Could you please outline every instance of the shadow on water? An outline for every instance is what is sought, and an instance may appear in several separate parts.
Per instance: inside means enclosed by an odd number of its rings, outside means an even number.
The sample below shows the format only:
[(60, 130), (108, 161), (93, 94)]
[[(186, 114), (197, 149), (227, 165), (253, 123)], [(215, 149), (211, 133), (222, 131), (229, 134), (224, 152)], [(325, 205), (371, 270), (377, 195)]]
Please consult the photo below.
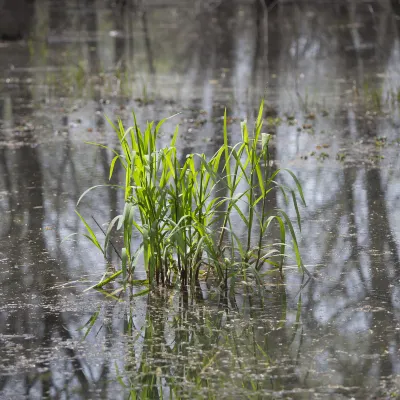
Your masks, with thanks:
[[(286, 1), (118, 1), (88, 0), (83, 2), (34, 1), (27, 34), (15, 24), (17, 41), (0, 41), (0, 360), (0, 398), (11, 398), (147, 398), (367, 398), (398, 398), (400, 391), (400, 291), (399, 270), (400, 217), (399, 112), (400, 94), (399, 1), (296, 2)], [(148, 296), (119, 301), (83, 290), (100, 278), (107, 265), (81, 236), (62, 242), (67, 235), (84, 231), (74, 211), (79, 195), (90, 186), (106, 183), (111, 155), (105, 150), (82, 143), (87, 140), (114, 146), (117, 142), (103, 117), (121, 117), (128, 126), (132, 121), (131, 110), (135, 110), (140, 124), (181, 112), (164, 130), (165, 144), (176, 123), (180, 124), (179, 152), (205, 151), (210, 156), (220, 145), (223, 109), (229, 110), (231, 143), (240, 140), (239, 119), (253, 119), (255, 107), (262, 95), (266, 97), (265, 127), (274, 137), (273, 159), (294, 171), (302, 183), (308, 207), (304, 209), (300, 245), (306, 265), (314, 277), (298, 295), (302, 279), (290, 265), (283, 286), (271, 279), (263, 300), (246, 286), (232, 299), (204, 285), (193, 299), (171, 291), (157, 291)], [(80, 213), (107, 224), (124, 204), (120, 192), (99, 188), (80, 204)], [(295, 213), (278, 193), (273, 202), (294, 218)], [(5, 27), (0, 9), (0, 36)], [(111, 264), (118, 265), (117, 256), (110, 254)]]

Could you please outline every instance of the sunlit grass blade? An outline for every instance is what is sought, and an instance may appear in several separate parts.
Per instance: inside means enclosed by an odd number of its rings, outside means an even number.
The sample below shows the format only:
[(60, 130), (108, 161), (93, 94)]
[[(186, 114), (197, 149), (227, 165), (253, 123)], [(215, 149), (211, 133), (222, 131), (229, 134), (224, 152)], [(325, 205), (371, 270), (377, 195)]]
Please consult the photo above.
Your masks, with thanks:
[(119, 270), (110, 276), (105, 279), (102, 280), (95, 285), (94, 284), (93, 288), (98, 289), (103, 287), (109, 283), (113, 281), (122, 274), (122, 270)]

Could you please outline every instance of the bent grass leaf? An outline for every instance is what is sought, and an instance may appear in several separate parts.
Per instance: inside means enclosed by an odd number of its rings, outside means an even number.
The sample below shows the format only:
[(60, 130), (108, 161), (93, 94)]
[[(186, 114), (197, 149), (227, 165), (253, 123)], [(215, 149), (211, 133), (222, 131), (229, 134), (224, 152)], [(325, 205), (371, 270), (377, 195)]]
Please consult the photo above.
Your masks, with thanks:
[(104, 251), (106, 254), (110, 241), (110, 236), (113, 228), (116, 222), (120, 220), (123, 217), (121, 215), (114, 217), (114, 218), (108, 226), (106, 233), (104, 247)]
[(297, 189), (299, 193), (304, 206), (306, 206), (306, 204), (303, 192), (302, 187), (298, 179), (294, 173), (288, 169), (282, 169), (285, 171), (289, 173), (295, 182)]
[(75, 236), (80, 234), (78, 233), (72, 233), (68, 235), (62, 239), (60, 243), (62, 244), (63, 242), (67, 241), (70, 237)]
[(108, 146), (95, 142), (87, 141), (84, 142), (87, 144), (88, 144), (96, 146), (107, 150), (111, 150), (115, 155), (120, 157), (120, 155), (116, 150), (112, 149)]
[(89, 240), (93, 241), (92, 242), (102, 253), (104, 256), (104, 251), (99, 242), (95, 234), (91, 228), (86, 221), (76, 209), (75, 211), (76, 213), (84, 224), (89, 234), (90, 235), (83, 235), (86, 236)]
[(87, 193), (96, 188), (101, 187), (113, 187), (123, 189), (124, 187), (117, 185), (107, 184), (104, 184), (100, 185), (96, 185), (91, 187), (85, 191), (83, 193), (79, 198), (77, 202), (76, 206), (78, 206), (82, 199)]
[(138, 297), (143, 296), (149, 293), (150, 292), (150, 288), (146, 288), (148, 289), (145, 289), (136, 293), (133, 294), (132, 297)]
[(107, 284), (113, 281), (119, 276), (122, 274), (122, 270), (119, 270), (107, 278), (102, 280), (98, 283), (96, 285), (92, 286), (92, 288), (99, 289), (106, 285)]
[(113, 173), (116, 161), (121, 158), (120, 157), (119, 155), (116, 155), (113, 159), (110, 165), (109, 180), (111, 180)]
[(86, 328), (86, 331), (82, 339), (82, 340), (86, 339), (86, 338), (90, 332), (93, 326), (97, 320), (100, 313), (100, 309), (98, 309), (90, 318), (82, 327), (78, 328), (78, 331)]

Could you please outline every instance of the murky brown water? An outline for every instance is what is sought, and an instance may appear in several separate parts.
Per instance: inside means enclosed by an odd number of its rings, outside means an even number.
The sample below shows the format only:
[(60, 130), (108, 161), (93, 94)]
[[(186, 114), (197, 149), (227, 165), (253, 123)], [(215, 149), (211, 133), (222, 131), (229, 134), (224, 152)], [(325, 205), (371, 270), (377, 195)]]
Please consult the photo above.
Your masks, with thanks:
[[(261, 399), (268, 398), (377, 399), (400, 397), (400, 173), (398, 153), (400, 149), (399, 6), (395, 1), (299, 2), (272, 6), (268, 13), (259, 1), (146, 1), (114, 6), (102, 0), (64, 2), (36, 0), (30, 32), (23, 41), (0, 43), (0, 399), (47, 398), (74, 399), (105, 398), (135, 398)], [(219, 145), (224, 106), (232, 117), (231, 142), (239, 140), (239, 119), (252, 119), (261, 95), (267, 99), (266, 128), (274, 137), (276, 161), (292, 169), (302, 182), (308, 207), (302, 210), (303, 224), (300, 246), (306, 264), (315, 277), (299, 292), (303, 278), (289, 269), (284, 287), (271, 280), (271, 291), (263, 299), (251, 289), (233, 298), (206, 287), (192, 300), (168, 291), (117, 302), (93, 291), (82, 291), (104, 273), (104, 262), (83, 236), (61, 242), (67, 235), (84, 230), (74, 211), (79, 195), (91, 185), (106, 183), (111, 156), (106, 150), (83, 143), (89, 139), (111, 145), (117, 143), (103, 116), (120, 117), (129, 125), (133, 109), (141, 123), (182, 112), (166, 125), (166, 138), (176, 123), (180, 123), (180, 151), (204, 151), (211, 155)], [(106, 224), (122, 206), (120, 194), (103, 188), (91, 193), (79, 207), (81, 213)], [(85, 325), (95, 312), (99, 316), (85, 339)], [(286, 207), (278, 194), (276, 204)]]

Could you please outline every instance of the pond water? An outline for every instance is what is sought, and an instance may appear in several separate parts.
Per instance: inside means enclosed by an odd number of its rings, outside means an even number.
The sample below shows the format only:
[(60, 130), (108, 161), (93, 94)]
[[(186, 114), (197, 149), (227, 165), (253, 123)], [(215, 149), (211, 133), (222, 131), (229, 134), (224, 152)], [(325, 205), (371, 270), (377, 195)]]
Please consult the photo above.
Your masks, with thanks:
[[(379, 399), (400, 398), (400, 115), (400, 41), (400, 5), (394, 1), (302, 2), (271, 2), (268, 9), (259, 1), (235, 1), (227, 0), (115, 2), (99, 0), (57, 2), (36, 0), (25, 40), (0, 43), (0, 399), (116, 399), (123, 398), (154, 399), (276, 399)], [(222, 142), (222, 116), (226, 106), (230, 120), (230, 141), (240, 141), (240, 119), (253, 119), (262, 96), (266, 100), (265, 130), (273, 135), (273, 156), (278, 165), (287, 166), (299, 176), (306, 198), (299, 246), (312, 279), (308, 280), (289, 265), (283, 283), (273, 277), (267, 281), (265, 294), (245, 285), (234, 297), (203, 283), (200, 292), (187, 295), (163, 288), (143, 297), (112, 298), (87, 288), (100, 279), (106, 267), (102, 258), (82, 235), (62, 241), (71, 234), (85, 231), (74, 210), (79, 196), (90, 186), (107, 183), (111, 155), (107, 150), (84, 143), (91, 140), (116, 147), (116, 137), (103, 116), (131, 123), (133, 109), (140, 123), (181, 113), (166, 123), (162, 140), (167, 140), (175, 125), (180, 123), (179, 149), (182, 155), (202, 151), (211, 156)], [(80, 213), (104, 225), (124, 207), (121, 193), (101, 187), (87, 196), (79, 206)], [(278, 193), (274, 202), (295, 218), (295, 213)]]

